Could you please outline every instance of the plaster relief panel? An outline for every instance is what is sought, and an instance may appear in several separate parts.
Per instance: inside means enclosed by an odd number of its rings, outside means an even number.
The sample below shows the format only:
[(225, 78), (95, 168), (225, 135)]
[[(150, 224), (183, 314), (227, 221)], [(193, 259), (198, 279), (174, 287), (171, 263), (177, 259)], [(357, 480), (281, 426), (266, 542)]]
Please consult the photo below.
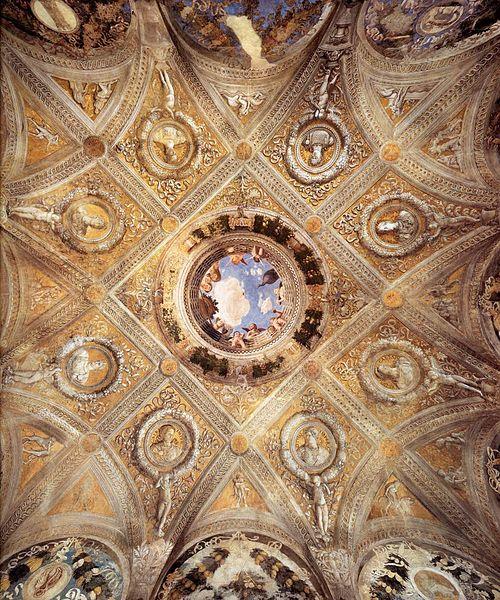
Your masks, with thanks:
[(221, 439), (199, 414), (194, 411), (183, 398), (170, 387), (166, 387), (137, 413), (114, 438), (114, 445), (127, 466), (143, 499), (145, 512), (147, 517), (149, 538), (168, 536), (169, 526), (184, 501), (210, 461), (222, 447)]
[(470, 208), (440, 201), (416, 188), (395, 174), (390, 173), (385, 176), (334, 222), (333, 226), (353, 247), (361, 252), (387, 279), (394, 280), (436, 251), (474, 229), (484, 226), (496, 228), (497, 224), (494, 211)]
[(368, 146), (356, 128), (346, 108), (341, 82), (340, 51), (323, 63), (317, 73), (309, 94), (299, 100), (281, 133), (275, 134), (262, 152), (271, 164), (296, 190), (306, 202), (313, 206), (318, 206), (344, 181), (356, 171), (369, 155)]
[(149, 85), (150, 89), (134, 126), (116, 146), (119, 155), (169, 207), (180, 201), (189, 188), (218, 163), (226, 152), (214, 133), (202, 119), (174, 71), (166, 64), (158, 64), (154, 71)]

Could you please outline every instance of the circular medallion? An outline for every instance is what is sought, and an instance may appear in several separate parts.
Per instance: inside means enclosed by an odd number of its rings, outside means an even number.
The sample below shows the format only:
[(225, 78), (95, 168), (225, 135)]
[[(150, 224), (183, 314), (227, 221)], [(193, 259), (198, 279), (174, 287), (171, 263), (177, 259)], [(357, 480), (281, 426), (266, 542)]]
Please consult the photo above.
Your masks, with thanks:
[(172, 354), (199, 373), (222, 382), (245, 386), (260, 383), (289, 369), (314, 348), (321, 338), (327, 308), (321, 299), (326, 293), (327, 282), (321, 259), (304, 234), (293, 228), (279, 216), (239, 210), (221, 213), (192, 225), (173, 240), (164, 258), (156, 285), (159, 300), (155, 305), (158, 321), (169, 344)]
[(428, 227), (433, 213), (426, 204), (409, 193), (394, 193), (382, 196), (367, 206), (362, 213), (360, 221), (360, 240), (364, 246), (380, 256), (389, 257), (401, 257), (415, 251), (427, 242), (429, 238)]
[(391, 290), (387, 290), (383, 295), (382, 299), (385, 306), (389, 308), (398, 308), (402, 306), (404, 301), (403, 295), (397, 290), (393, 289)]
[(359, 374), (360, 382), (367, 392), (376, 399), (395, 403), (408, 402), (419, 397), (425, 392), (426, 374), (429, 368), (429, 361), (421, 350), (409, 342), (400, 340), (396, 341), (380, 340), (367, 347), (361, 356)]
[(83, 253), (104, 252), (110, 250), (122, 239), (125, 229), (124, 221), (125, 217), (124, 212), (118, 200), (111, 193), (91, 188), (76, 188), (66, 195), (56, 207), (56, 211), (61, 217), (60, 229), (59, 233), (63, 241), (78, 251)]
[(249, 446), (248, 438), (242, 433), (236, 432), (231, 438), (230, 444), (232, 452), (237, 455), (242, 455), (248, 450)]
[(165, 358), (160, 365), (160, 369), (163, 375), (170, 377), (176, 373), (178, 369), (178, 364), (176, 360), (169, 358)]
[(306, 220), (305, 225), (305, 230), (309, 233), (313, 234), (315, 233), (319, 233), (321, 230), (323, 223), (322, 219), (320, 217), (313, 215)]
[(308, 184), (315, 183), (321, 184), (331, 181), (345, 166), (347, 162), (351, 137), (343, 122), (337, 116), (333, 115), (331, 117), (323, 119), (312, 118), (308, 116), (302, 117), (292, 128), (288, 139), (285, 159), (290, 175), (302, 183)]
[(398, 160), (401, 156), (401, 148), (397, 143), (392, 141), (388, 141), (383, 144), (380, 149), (379, 155), (382, 160), (386, 162), (394, 162)]
[(179, 112), (175, 112), (172, 117), (167, 111), (155, 110), (145, 117), (140, 126), (138, 132), (139, 145), (138, 154), (141, 161), (150, 174), (160, 179), (166, 179), (170, 178), (179, 179), (185, 178), (194, 170), (198, 169), (200, 165), (201, 148), (197, 136), (197, 126), (191, 118)]
[(302, 412), (296, 414), (287, 421), (281, 432), (281, 458), (286, 467), (300, 479), (308, 480), (315, 475), (320, 475), (324, 482), (329, 483), (338, 475), (345, 463), (345, 433), (335, 418), (331, 414)]
[(198, 441), (198, 429), (193, 419), (189, 414), (173, 409), (160, 409), (151, 414), (143, 423), (138, 433), (136, 449), (138, 460), (143, 470), (156, 480), (162, 473), (180, 474), (193, 466), (197, 451)]
[(123, 353), (111, 342), (104, 338), (99, 338), (76, 336), (68, 341), (59, 352), (56, 357), (57, 362), (60, 369), (55, 375), (55, 384), (58, 389), (67, 396), (83, 400), (88, 400), (105, 396), (116, 390), (121, 383), (123, 363)]
[(99, 435), (95, 433), (89, 433), (82, 437), (81, 447), (88, 453), (92, 453), (96, 451), (102, 445), (102, 441)]
[(51, 600), (57, 597), (65, 588), (72, 578), (73, 574), (72, 567), (68, 564), (61, 562), (52, 562), (37, 569), (29, 578), (23, 586), (22, 597), (26, 600)]
[(32, 0), (31, 5), (31, 10), (36, 18), (44, 25), (53, 31), (60, 33), (71, 33), (75, 31), (79, 28), (80, 24), (79, 18), (75, 12), (67, 3), (62, 0)]
[(91, 302), (95, 304), (99, 304), (106, 297), (107, 291), (105, 287), (99, 284), (91, 284), (85, 289), (84, 294), (85, 298)]
[(106, 150), (106, 146), (104, 142), (100, 138), (96, 136), (89, 136), (84, 140), (83, 145), (84, 150), (86, 154), (90, 157), (95, 158), (99, 158), (105, 155)]
[(454, 27), (462, 18), (465, 12), (465, 8), (461, 2), (453, 1), (435, 3), (419, 17), (415, 26), (416, 30), (420, 35), (429, 36), (436, 36)]
[(239, 160), (246, 160), (250, 159), (253, 153), (253, 148), (248, 142), (242, 141), (237, 145), (235, 150), (236, 156)]
[(322, 365), (315, 361), (308, 361), (304, 366), (304, 372), (307, 377), (314, 380), (319, 378), (322, 372)]
[(167, 216), (162, 219), (161, 224), (162, 229), (166, 233), (172, 233), (177, 230), (178, 226), (179, 226), (179, 222), (176, 217), (172, 216)]
[(424, 568), (417, 571), (412, 578), (414, 586), (420, 595), (426, 600), (432, 600), (436, 598), (442, 598), (448, 600), (460, 600), (464, 597), (452, 579), (447, 577), (437, 570)]

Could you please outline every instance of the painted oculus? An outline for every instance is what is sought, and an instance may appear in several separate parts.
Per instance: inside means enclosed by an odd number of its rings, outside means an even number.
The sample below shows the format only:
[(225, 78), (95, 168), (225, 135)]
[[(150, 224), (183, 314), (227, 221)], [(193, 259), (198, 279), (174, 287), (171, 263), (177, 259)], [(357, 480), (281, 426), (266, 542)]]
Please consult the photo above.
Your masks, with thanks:
[(300, 358), (313, 349), (321, 338), (328, 306), (323, 300), (326, 294), (327, 280), (324, 264), (309, 238), (278, 215), (239, 208), (235, 210), (215, 213), (210, 220), (205, 218), (181, 232), (171, 243), (160, 266), (156, 286), (158, 299), (155, 303), (157, 318), (173, 353), (189, 367), (209, 378), (243, 387), (263, 382), (294, 366)]
[(228, 350), (234, 352), (262, 347), (278, 336), (290, 323), (293, 312), (289, 286), (285, 285), (280, 274), (280, 268), (273, 259), (272, 250), (267, 244), (259, 244), (257, 239), (253, 245), (235, 239), (234, 243), (230, 243), (216, 253), (215, 260), (203, 261), (195, 280), (198, 286), (197, 306), (193, 311), (197, 317), (201, 328), (211, 341)]

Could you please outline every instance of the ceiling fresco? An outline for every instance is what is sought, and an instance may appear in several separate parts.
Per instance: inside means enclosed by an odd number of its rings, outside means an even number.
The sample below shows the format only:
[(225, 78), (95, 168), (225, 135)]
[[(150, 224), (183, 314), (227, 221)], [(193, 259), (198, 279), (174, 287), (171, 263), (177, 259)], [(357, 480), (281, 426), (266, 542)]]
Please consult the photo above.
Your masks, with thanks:
[(124, 40), (131, 22), (131, 6), (127, 0), (97, 0), (89, 2), (54, 0), (23, 0), (16, 2), (9, 0), (3, 4), (1, 21), (8, 31), (32, 44), (36, 44), (50, 52), (82, 58), (95, 53), (101, 49), (121, 45)]
[(312, 37), (315, 29), (319, 28), (330, 11), (332, 2), (319, 0), (248, 0), (240, 1), (228, 0), (200, 2), (196, 0), (176, 0), (163, 2), (172, 19), (172, 23), (188, 41), (214, 58), (245, 67), (262, 68), (270, 65), (295, 50), (294, 46), (308, 38)]
[(499, 7), (489, 0), (428, 2), (283, 0), (279, 1), (34, 0), (2, 3), (2, 71), (1, 338), (0, 375), (2, 385), (0, 543), (0, 600), (306, 599), (323, 600), (496, 600), (500, 598), (498, 552), (500, 501), (500, 190)]

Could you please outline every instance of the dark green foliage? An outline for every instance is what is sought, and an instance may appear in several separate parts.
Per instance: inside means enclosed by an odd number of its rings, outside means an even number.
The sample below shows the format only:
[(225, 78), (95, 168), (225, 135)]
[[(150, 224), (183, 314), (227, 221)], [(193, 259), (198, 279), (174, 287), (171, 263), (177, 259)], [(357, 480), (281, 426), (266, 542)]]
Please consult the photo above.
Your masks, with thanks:
[(312, 251), (306, 245), (301, 245), (300, 249), (294, 250), (294, 256), (301, 270), (304, 274), (306, 278), (306, 285), (320, 285), (324, 284), (324, 278), (320, 268), (320, 266)]
[(211, 590), (211, 586), (207, 584), (207, 574), (211, 575), (220, 568), (229, 554), (228, 549), (215, 548), (210, 554), (202, 559), (201, 564), (205, 568), (201, 569), (197, 567), (189, 571), (181, 580), (177, 582), (171, 591), (174, 598), (182, 598), (194, 591)]
[(165, 308), (164, 306), (163, 311), (163, 321), (165, 329), (168, 335), (177, 343), (178, 343), (184, 339), (181, 329), (173, 317), (173, 310), (170, 308)]
[(322, 335), (319, 332), (319, 327), (321, 323), (323, 312), (319, 310), (307, 309), (305, 313), (305, 318), (301, 325), (300, 329), (295, 332), (293, 338), (300, 344), (308, 349), (311, 349), (311, 343), (314, 338), (318, 338)]
[(263, 377), (268, 374), (272, 373), (280, 368), (284, 360), (284, 356), (278, 356), (275, 360), (262, 363), (252, 365), (252, 373), (254, 378), (257, 379)]
[[(370, 593), (370, 597), (374, 600), (394, 600), (399, 597), (399, 594), (405, 590), (409, 572), (409, 565), (407, 561), (400, 556), (392, 553), (388, 555), (388, 559), (385, 565), (385, 573), (381, 574), (375, 582), (371, 584)], [(388, 587), (391, 591), (387, 591)]]
[(276, 558), (262, 549), (255, 548), (249, 553), (252, 558), (262, 569), (266, 573), (274, 579), (281, 593), (279, 596), (280, 598), (284, 597), (292, 599), (297, 598), (314, 598), (315, 594), (306, 584), (303, 580), (297, 577), (293, 570), (282, 563)]
[(292, 236), (292, 231), (283, 223), (279, 217), (271, 218), (261, 215), (256, 215), (255, 217), (253, 231), (273, 239), (280, 244), (285, 244)]
[(230, 232), (229, 221), (229, 215), (222, 215), (212, 222), (207, 225), (207, 229), (209, 234), (210, 235), (206, 237), (215, 237), (224, 233)]
[(227, 376), (229, 368), (227, 359), (219, 359), (214, 355), (210, 354), (207, 349), (200, 347), (195, 347), (190, 357), (190, 362), (199, 366), (202, 368), (204, 374), (209, 372), (213, 372), (223, 377)]
[(195, 238), (199, 241), (201, 241), (207, 237), (206, 233), (205, 232), (202, 228), (196, 228), (191, 234), (191, 236)]

